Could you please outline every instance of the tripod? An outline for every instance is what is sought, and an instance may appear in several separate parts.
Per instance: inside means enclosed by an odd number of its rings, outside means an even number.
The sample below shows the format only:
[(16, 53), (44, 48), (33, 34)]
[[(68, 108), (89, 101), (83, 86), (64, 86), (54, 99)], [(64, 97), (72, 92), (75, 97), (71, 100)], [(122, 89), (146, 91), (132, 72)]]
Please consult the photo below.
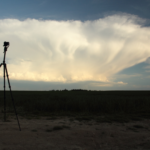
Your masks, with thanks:
[(6, 53), (7, 49), (9, 46), (9, 42), (4, 42), (4, 46), (3, 44), (4, 48), (4, 56), (3, 63), (0, 64), (0, 68), (3, 64), (3, 70), (4, 68), (3, 72), (4, 70), (4, 121), (6, 121), (6, 100), (5, 85), (5, 72), (7, 77), (7, 78), (10, 91), (11, 97), (15, 112), (18, 123), (19, 128), (20, 132), (21, 130), (19, 122), (18, 117), (15, 106), (14, 101), (12, 94), (10, 83), (7, 69), (7, 66), (5, 62)]

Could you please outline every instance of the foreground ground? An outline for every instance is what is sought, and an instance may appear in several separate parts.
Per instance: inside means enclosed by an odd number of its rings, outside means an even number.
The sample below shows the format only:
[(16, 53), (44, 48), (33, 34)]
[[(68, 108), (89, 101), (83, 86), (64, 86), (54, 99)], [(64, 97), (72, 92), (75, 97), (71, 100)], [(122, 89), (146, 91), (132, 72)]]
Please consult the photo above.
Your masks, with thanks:
[(140, 121), (131, 121), (127, 123), (123, 123), (113, 122), (109, 123), (103, 122), (97, 122), (94, 120), (79, 120), (72, 118), (64, 117), (50, 118), (46, 117), (36, 118), (29, 118), (27, 119), (19, 117), (19, 119), (22, 131), (19, 131), (17, 120), (11, 117), (8, 122), (0, 121), (0, 150), (150, 150), (150, 119), (144, 119)]

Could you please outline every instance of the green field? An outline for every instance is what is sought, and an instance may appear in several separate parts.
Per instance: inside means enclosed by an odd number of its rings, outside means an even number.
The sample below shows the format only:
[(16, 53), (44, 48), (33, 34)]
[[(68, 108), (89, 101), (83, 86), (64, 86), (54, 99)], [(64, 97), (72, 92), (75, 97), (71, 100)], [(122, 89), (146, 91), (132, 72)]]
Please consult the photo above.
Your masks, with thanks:
[[(27, 115), (31, 114), (38, 115), (48, 115), (52, 114), (67, 115), (80, 114), (89, 115), (87, 116), (94, 115), (117, 115), (124, 114), (130, 116), (136, 115), (150, 118), (150, 91), (86, 91), (82, 90), (76, 91), (70, 91), (65, 90), (61, 91), (12, 91), (16, 108), (19, 115)], [(14, 112), (12, 103), (9, 91), (6, 91), (6, 98), (7, 112)], [(1, 112), (3, 112), (3, 108), (4, 104), (3, 95), (4, 97), (3, 91), (0, 91), (0, 104)]]

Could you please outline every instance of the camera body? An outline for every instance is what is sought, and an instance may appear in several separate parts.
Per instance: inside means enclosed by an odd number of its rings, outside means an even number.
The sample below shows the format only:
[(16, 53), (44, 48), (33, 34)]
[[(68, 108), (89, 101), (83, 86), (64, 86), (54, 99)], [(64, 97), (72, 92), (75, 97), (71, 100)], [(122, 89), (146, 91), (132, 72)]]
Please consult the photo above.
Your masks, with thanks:
[(7, 42), (5, 41), (3, 46), (6, 46), (4, 47), (9, 46), (9, 42)]

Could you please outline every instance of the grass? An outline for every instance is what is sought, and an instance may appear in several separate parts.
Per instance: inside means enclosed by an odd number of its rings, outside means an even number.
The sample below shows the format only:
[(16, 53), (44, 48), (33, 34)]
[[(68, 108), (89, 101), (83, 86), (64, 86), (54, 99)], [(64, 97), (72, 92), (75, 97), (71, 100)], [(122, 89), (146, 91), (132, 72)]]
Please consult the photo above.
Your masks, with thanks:
[(30, 131), (34, 132), (38, 132), (37, 131), (36, 129), (34, 129)]
[(139, 125), (135, 125), (132, 127), (137, 128), (145, 128), (143, 126)]
[(58, 118), (54, 116), (46, 118), (46, 120), (56, 120)]
[(66, 129), (70, 129), (70, 126), (62, 125), (62, 127)]
[(55, 126), (51, 129), (46, 129), (46, 132), (50, 132), (60, 130), (66, 129), (70, 129), (70, 127), (65, 125), (61, 125), (63, 126)]
[(53, 130), (62, 130), (64, 128), (61, 126), (57, 126), (53, 127)]
[[(135, 132), (140, 132), (136, 129), (141, 129), (145, 128), (141, 125), (136, 124), (138, 125), (134, 125), (131, 127), (127, 127), (128, 130), (131, 130)], [(147, 129), (146, 127), (145, 129)]]
[(52, 132), (52, 129), (46, 129), (46, 132)]
[(129, 127), (126, 129), (131, 130), (134, 132), (138, 132), (139, 131), (135, 128), (133, 127)]
[[(75, 91), (65, 91), (12, 91), (13, 95), (17, 112), (20, 115), (29, 119), (35, 117), (40, 119), (40, 116), (47, 116), (47, 120), (52, 120), (57, 119), (57, 116), (63, 116), (74, 117), (74, 119), (71, 118), (70, 120), (89, 121), (93, 119), (99, 122), (127, 122), (130, 120), (138, 121), (142, 118), (150, 118), (150, 91), (81, 91), (83, 90)], [(6, 100), (7, 112), (14, 113), (14, 109), (11, 101), (10, 92), (6, 91)], [(0, 99), (3, 99), (3, 91), (0, 91)], [(3, 107), (3, 101), (0, 101), (1, 110), (3, 110), (2, 105)]]
[(81, 116), (79, 117), (75, 117), (76, 120), (81, 121), (91, 121), (93, 118), (90, 116)]

